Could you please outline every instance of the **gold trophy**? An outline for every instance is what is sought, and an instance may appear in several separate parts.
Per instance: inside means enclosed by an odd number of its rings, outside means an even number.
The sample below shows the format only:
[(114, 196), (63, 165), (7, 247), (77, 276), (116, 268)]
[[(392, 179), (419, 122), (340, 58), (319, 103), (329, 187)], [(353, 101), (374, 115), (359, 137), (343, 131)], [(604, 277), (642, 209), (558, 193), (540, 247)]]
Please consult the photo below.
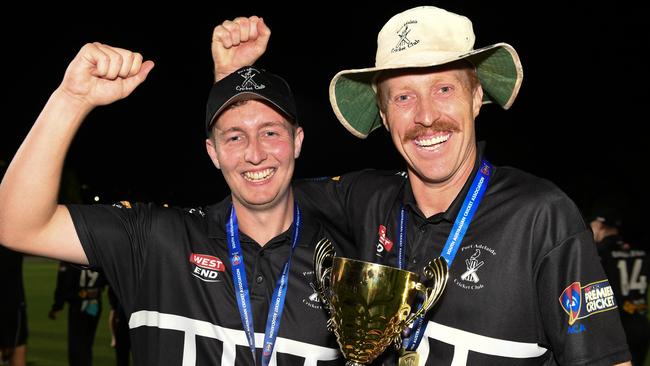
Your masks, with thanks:
[[(401, 332), (416, 319), (430, 310), (440, 297), (445, 287), (448, 276), (446, 261), (440, 257), (430, 262), (424, 269), (424, 274), (432, 283), (432, 287), (426, 287), (418, 281), (418, 275), (412, 272), (378, 264), (335, 256), (333, 244), (325, 238), (317, 243), (314, 255), (315, 282), (314, 287), (330, 316), (327, 325), (328, 329), (334, 332), (341, 350), (347, 361), (345, 366), (362, 366), (371, 362), (384, 351), (389, 344), (393, 343), (397, 349), (401, 348)], [(411, 307), (418, 291), (424, 298), (422, 306), (412, 314)], [(417, 362), (417, 354), (413, 353), (407, 356), (409, 363)]]

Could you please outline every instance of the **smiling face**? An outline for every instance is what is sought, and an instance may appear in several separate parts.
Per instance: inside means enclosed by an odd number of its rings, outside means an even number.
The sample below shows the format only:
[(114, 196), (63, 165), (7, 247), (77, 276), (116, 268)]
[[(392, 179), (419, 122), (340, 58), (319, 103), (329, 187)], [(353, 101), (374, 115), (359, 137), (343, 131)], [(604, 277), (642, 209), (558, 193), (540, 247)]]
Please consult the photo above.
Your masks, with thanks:
[(294, 169), (295, 158), (299, 155), (303, 138), (302, 128), (294, 126), (281, 114), (265, 103), (257, 100), (248, 100), (231, 106), (219, 115), (212, 130), (212, 137), (206, 140), (206, 147), (211, 159), (217, 168), (220, 169), (231, 191), (233, 202), (249, 209), (260, 210), (272, 208), (280, 204), (285, 204), (289, 196), (289, 187)]
[(384, 73), (378, 80), (378, 90), (381, 116), (390, 133), (394, 144), (407, 163), (410, 177), (426, 184), (437, 184), (453, 181), (453, 178), (472, 170), (476, 153), (474, 119), (478, 115), (482, 101), (482, 91), (473, 70), (466, 64), (462, 62), (439, 68), (404, 69)]

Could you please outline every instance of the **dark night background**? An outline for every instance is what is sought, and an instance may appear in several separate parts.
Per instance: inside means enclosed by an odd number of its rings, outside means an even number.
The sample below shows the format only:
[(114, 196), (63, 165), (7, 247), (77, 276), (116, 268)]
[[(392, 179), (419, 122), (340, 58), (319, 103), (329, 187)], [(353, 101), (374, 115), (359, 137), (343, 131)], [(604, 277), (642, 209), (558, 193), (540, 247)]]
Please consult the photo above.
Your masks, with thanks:
[(628, 234), (639, 240), (647, 238), (643, 213), (648, 204), (643, 167), (649, 151), (644, 133), (649, 80), (644, 54), (650, 42), (645, 13), (620, 1), (603, 6), (594, 2), (526, 3), (451, 1), (422, 2), (402, 1), (378, 5), (343, 3), (247, 3), (192, 6), (186, 1), (183, 5), (129, 8), (134, 5), (121, 4), (113, 9), (90, 9), (87, 4), (72, 13), (72, 9), (5, 11), (0, 16), (0, 36), (2, 51), (2, 122), (0, 126), (0, 158), (9, 161), (52, 91), (58, 85), (70, 60), (85, 42), (97, 41), (137, 51), (157, 63), (147, 81), (129, 98), (94, 111), (83, 126), (70, 151), (67, 166), (77, 179), (67, 179), (71, 191), (83, 182), (85, 198), (99, 194), (101, 203), (124, 199), (191, 206), (215, 202), (227, 194), (227, 187), (205, 153), (204, 136), (205, 101), (213, 78), (210, 45), (213, 26), (240, 15), (262, 15), (273, 32), (268, 52), (258, 64), (287, 78), (298, 98), (300, 118), (306, 132), (305, 144), (297, 168), (296, 177), (335, 175), (360, 168), (402, 168), (401, 160), (384, 130), (374, 133), (365, 141), (355, 139), (338, 123), (328, 104), (329, 79), (339, 70), (373, 66), (377, 32), (393, 14), (416, 5), (433, 4), (467, 16), (473, 21), (477, 48), (502, 41), (512, 44), (518, 51), (524, 67), (524, 81), (518, 98), (509, 112), (492, 105), (484, 106), (477, 120), (478, 138), (488, 141), (487, 156), (493, 164), (514, 166), (553, 181), (587, 211), (597, 197), (605, 196), (625, 209)]

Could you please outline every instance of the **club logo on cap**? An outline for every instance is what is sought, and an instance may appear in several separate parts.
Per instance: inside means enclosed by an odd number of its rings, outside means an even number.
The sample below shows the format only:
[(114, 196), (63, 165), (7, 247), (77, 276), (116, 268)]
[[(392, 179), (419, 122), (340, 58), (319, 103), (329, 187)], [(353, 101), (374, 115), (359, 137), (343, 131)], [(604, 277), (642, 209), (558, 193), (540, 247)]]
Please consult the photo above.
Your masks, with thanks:
[(417, 20), (410, 20), (401, 27), (397, 33), (399, 39), (395, 47), (391, 48), (391, 53), (398, 52), (417, 45), (420, 41), (419, 39), (411, 40), (408, 38), (408, 34), (413, 30), (408, 26), (411, 24), (418, 24)]
[(266, 88), (265, 85), (254, 80), (255, 77), (261, 73), (254, 68), (250, 67), (245, 69), (238, 71), (238, 74), (245, 80), (240, 84), (234, 88), (238, 91), (245, 91), (258, 90)]

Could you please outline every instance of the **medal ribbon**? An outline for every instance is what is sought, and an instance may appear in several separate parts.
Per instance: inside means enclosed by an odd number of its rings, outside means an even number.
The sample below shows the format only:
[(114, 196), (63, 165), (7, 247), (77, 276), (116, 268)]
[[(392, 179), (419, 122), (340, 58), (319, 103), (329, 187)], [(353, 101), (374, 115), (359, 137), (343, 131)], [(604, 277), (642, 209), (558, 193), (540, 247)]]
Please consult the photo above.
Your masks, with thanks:
[[(254, 325), (247, 279), (244, 262), (244, 257), (241, 248), (237, 218), (234, 206), (231, 206), (230, 217), (226, 224), (226, 229), (230, 259), (232, 266), (232, 277), (242, 323), (254, 361), (256, 362)], [(278, 333), (286, 295), (289, 271), (293, 253), (298, 242), (301, 222), (301, 213), (297, 203), (294, 203), (294, 214), (292, 243), (289, 256), (274, 290), (267, 319), (262, 356), (262, 365), (265, 366), (269, 364), (273, 351), (276, 338)]]

